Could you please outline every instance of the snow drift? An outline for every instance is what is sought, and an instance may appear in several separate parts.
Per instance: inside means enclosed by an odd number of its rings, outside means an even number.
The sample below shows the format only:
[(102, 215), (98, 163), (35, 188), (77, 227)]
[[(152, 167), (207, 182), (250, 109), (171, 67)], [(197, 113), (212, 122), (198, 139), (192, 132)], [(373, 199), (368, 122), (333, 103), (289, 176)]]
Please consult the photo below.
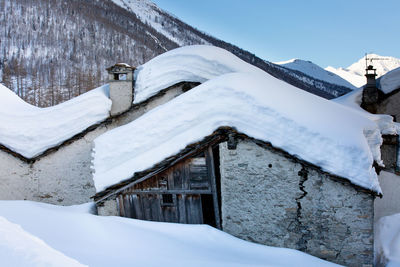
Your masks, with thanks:
[[(12, 222), (21, 226), (26, 232), (43, 240), (53, 248), (73, 258), (86, 265), (99, 267), (104, 266), (193, 266), (295, 266), (338, 266), (295, 250), (283, 248), (269, 247), (244, 241), (206, 225), (189, 225), (169, 223), (150, 222), (119, 217), (106, 216), (96, 216), (83, 211), (82, 207), (64, 207), (26, 201), (0, 201), (0, 214)], [(4, 240), (3, 246), (14, 248), (21, 245), (27, 249), (26, 256), (41, 249), (40, 245), (28, 247), (19, 243), (16, 239)], [(57, 266), (63, 266), (61, 261)], [(31, 263), (24, 266), (32, 266)], [(68, 266), (78, 266), (72, 264)]]
[(38, 267), (42, 266), (67, 267), (80, 267), (87, 266), (81, 264), (75, 260), (68, 257), (47, 245), (46, 243), (37, 237), (25, 231), (18, 225), (10, 222), (5, 218), (0, 216), (0, 248), (1, 266), (12, 266), (16, 267), (21, 266), (21, 267), (25, 266)]

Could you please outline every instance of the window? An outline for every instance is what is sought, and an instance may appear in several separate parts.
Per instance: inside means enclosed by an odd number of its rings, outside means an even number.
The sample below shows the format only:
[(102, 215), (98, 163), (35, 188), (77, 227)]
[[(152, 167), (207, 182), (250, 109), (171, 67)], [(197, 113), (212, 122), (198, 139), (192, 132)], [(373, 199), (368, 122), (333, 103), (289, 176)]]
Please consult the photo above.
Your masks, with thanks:
[(175, 196), (172, 194), (162, 194), (161, 205), (164, 206), (174, 206), (174, 204)]

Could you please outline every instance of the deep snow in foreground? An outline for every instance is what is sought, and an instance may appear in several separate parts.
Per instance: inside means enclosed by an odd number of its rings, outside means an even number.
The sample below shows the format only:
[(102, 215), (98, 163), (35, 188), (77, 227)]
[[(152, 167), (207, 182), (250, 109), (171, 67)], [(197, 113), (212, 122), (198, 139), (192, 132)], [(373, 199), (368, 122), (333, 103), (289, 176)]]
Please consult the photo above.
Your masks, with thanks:
[[(329, 66), (324, 70), (332, 72), (353, 84), (355, 87), (360, 87), (366, 84), (365, 72), (366, 64), (365, 60), (365, 56), (359, 60), (346, 68), (336, 68)], [(400, 59), (392, 57), (382, 56), (374, 54), (368, 54), (367, 58), (380, 58), (385, 60), (373, 60), (372, 63), (368, 60), (368, 64), (372, 64), (376, 70), (378, 77), (379, 77), (396, 68), (400, 67)]]
[(333, 73), (324, 69), (310, 61), (307, 61), (299, 59), (291, 59), (291, 60), (279, 62), (274, 62), (274, 63), (290, 69), (299, 71), (304, 73), (310, 76), (323, 81), (334, 84), (347, 87), (351, 89), (356, 89), (356, 87), (348, 81)]
[(25, 102), (14, 93), (7, 88), (0, 84), (0, 143), (11, 150), (18, 153), (27, 158), (32, 158), (40, 154), (48, 149), (61, 143), (91, 126), (108, 118), (111, 106), (111, 102), (108, 97), (108, 85), (97, 88), (68, 101), (48, 108), (39, 108), (31, 105)]
[(50, 247), (40, 239), (32, 235), (25, 231), (18, 225), (10, 222), (0, 215), (0, 250), (1, 266), (38, 266), (79, 267), (86, 266), (81, 264), (77, 261), (66, 256), (60, 252)]
[(386, 266), (392, 267), (396, 266), (400, 266), (400, 213), (389, 216), (382, 217), (378, 222), (375, 227), (375, 237), (374, 241), (375, 247), (375, 259), (377, 264), (387, 264)]
[(136, 69), (135, 74), (136, 79), (135, 84), (134, 103), (139, 103), (158, 93), (159, 91), (168, 87), (184, 81), (194, 82), (198, 82), (202, 83), (208, 80), (224, 74), (235, 72), (257, 72), (265, 73), (264, 71), (240, 59), (231, 53), (223, 49), (217, 47), (204, 45), (195, 45), (178, 48), (167, 52), (154, 58)]
[(188, 145), (201, 140), (221, 126), (230, 126), (247, 135), (265, 141), (321, 168), (330, 173), (347, 178), (353, 183), (380, 193), (380, 187), (375, 170), (372, 166), (374, 160), (382, 165), (380, 155), (381, 131), (390, 134), (397, 133), (391, 116), (378, 116), (379, 120), (375, 121), (358, 111), (300, 90), (263, 72), (264, 73), (239, 73), (227, 74), (208, 81), (145, 114), (131, 123), (112, 130), (95, 139), (94, 156), (93, 164), (95, 169), (94, 180), (97, 192), (104, 190), (106, 187), (132, 177), (135, 172), (144, 171), (168, 157), (176, 154)]
[[(10, 222), (20, 225), (24, 231), (42, 240), (54, 249), (82, 263), (93, 267), (108, 266), (196, 266), (204, 267), (219, 266), (336, 266), (336, 265), (295, 250), (263, 246), (238, 239), (230, 235), (205, 225), (190, 225), (142, 221), (119, 217), (105, 217), (88, 214), (80, 208), (56, 206), (26, 201), (0, 201), (0, 214)], [(1, 250), (6, 248), (6, 252), (11, 252), (6, 256), (16, 260), (18, 253), (13, 254), (13, 250), (18, 251), (21, 246), (27, 249), (26, 254), (35, 255), (37, 262), (44, 260), (47, 249), (40, 244), (28, 247), (19, 237), (19, 233), (15, 233), (17, 237), (9, 239), (10, 235), (0, 235)], [(64, 259), (60, 259), (60, 265), (52, 265), (38, 264), (35, 266), (62, 266)], [(18, 227), (13, 225), (19, 231), (23, 231)], [(28, 266), (23, 264), (15, 266)], [(4, 254), (3, 250), (0, 255)]]

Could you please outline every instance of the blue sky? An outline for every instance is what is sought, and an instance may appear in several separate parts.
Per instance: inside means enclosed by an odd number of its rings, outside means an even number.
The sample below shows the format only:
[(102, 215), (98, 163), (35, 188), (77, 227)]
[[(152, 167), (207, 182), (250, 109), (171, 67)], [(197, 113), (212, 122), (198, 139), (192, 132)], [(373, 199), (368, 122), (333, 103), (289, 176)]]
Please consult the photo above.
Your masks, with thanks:
[(173, 14), (185, 22), (196, 28), (223, 40), (230, 42), (259, 56), (270, 61), (281, 61), (293, 58), (299, 58), (312, 61), (322, 67), (330, 65), (336, 67), (346, 67), (359, 59), (367, 52), (371, 52), (385, 56), (392, 56), (400, 58), (400, 0), (382, 0), (378, 1), (366, 0), (234, 0), (152, 0), (161, 8)]

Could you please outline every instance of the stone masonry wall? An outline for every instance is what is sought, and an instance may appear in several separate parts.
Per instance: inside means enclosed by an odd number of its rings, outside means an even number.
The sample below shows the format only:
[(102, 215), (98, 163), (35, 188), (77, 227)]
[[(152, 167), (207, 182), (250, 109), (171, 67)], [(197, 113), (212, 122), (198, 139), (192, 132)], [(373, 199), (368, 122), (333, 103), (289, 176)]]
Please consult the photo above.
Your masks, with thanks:
[(373, 196), (351, 185), (347, 182), (342, 182), (332, 179), (326, 174), (312, 167), (307, 167), (280, 152), (272, 148), (263, 148), (250, 141), (240, 141), (236, 150), (228, 150), (226, 143), (220, 144), (221, 195), (222, 225), (224, 231), (243, 239), (266, 245), (291, 248), (300, 250), (323, 259), (350, 266), (359, 266), (373, 263)]
[[(400, 122), (400, 104), (399, 106), (400, 100), (400, 91), (398, 92), (397, 92), (385, 99), (380, 103), (379, 104), (377, 111), (378, 114), (383, 114), (394, 115), (396, 119), (397, 122)], [(397, 166), (397, 170), (400, 170), (400, 150), (397, 146), (397, 159), (392, 159), (392, 161), (395, 160)], [(385, 151), (383, 151), (383, 155), (381, 156), (384, 158), (388, 156), (386, 154), (385, 156)], [(390, 155), (392, 155), (393, 154), (389, 151)], [(400, 136), (398, 142), (400, 143)]]
[(387, 98), (380, 103), (379, 104), (377, 111), (378, 114), (385, 114), (392, 115), (396, 116), (397, 121), (400, 122), (400, 104), (399, 106), (400, 100), (400, 92), (397, 92)]
[(146, 104), (130, 110), (122, 115), (113, 119), (111, 123), (106, 123), (87, 133), (82, 137), (75, 140), (67, 145), (63, 145), (57, 150), (37, 159), (34, 163), (28, 163), (0, 149), (0, 200), (30, 200), (43, 202), (60, 205), (68, 205), (79, 204), (91, 201), (90, 197), (96, 193), (90, 167), (91, 165), (91, 157), (92, 141), (98, 136), (113, 128), (129, 123), (149, 110), (172, 99), (183, 92), (182, 85), (171, 88), (159, 97), (154, 98)]

